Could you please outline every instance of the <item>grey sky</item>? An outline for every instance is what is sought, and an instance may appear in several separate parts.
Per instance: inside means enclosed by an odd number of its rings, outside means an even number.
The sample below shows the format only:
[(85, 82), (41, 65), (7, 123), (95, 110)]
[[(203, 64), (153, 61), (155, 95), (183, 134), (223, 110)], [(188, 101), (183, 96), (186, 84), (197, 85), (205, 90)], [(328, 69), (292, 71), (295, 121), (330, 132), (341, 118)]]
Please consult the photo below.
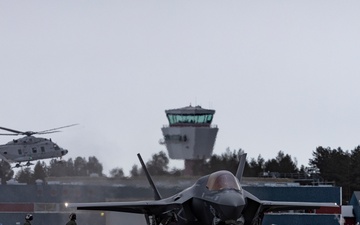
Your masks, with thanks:
[[(49, 136), (62, 147), (69, 149), (70, 153), (66, 158), (80, 156), (96, 156), (103, 164), (105, 173), (116, 167), (122, 167), (126, 174), (137, 161), (136, 153), (141, 152), (147, 161), (152, 155), (166, 148), (157, 143), (162, 136), (160, 128), (167, 123), (164, 110), (186, 106), (190, 104), (217, 110), (213, 122), (219, 126), (219, 132), (213, 152), (222, 154), (228, 146), (232, 149), (244, 148), (250, 158), (261, 154), (265, 159), (274, 158), (280, 150), (297, 158), (299, 165), (306, 164), (317, 146), (341, 147), (348, 151), (360, 144), (359, 96), (360, 66), (360, 1), (182, 1), (42, 1), (0, 1), (0, 30), (1, 118), (1, 126), (22, 130), (43, 130), (75, 123), (81, 124)], [(3, 135), (0, 142), (4, 143), (12, 139)], [(181, 161), (172, 161), (170, 165), (183, 166)]]

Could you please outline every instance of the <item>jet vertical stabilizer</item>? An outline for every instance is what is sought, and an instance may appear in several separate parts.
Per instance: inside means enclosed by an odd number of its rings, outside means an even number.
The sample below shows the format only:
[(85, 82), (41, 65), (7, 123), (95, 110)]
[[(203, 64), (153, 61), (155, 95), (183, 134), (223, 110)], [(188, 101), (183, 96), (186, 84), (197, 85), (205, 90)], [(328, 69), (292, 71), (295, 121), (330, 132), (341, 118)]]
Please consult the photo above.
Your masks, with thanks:
[(241, 183), (242, 178), (244, 170), (244, 169), (246, 162), (246, 158), (247, 154), (245, 153), (244, 153), (240, 155), (239, 158), (239, 163), (238, 168), (236, 174), (236, 176), (240, 183)]
[(146, 167), (145, 163), (144, 163), (140, 154), (139, 152), (137, 155), (144, 171), (149, 182), (151, 187), (153, 188), (154, 194), (154, 199), (157, 200), (163, 199), (162, 198), (152, 179)]

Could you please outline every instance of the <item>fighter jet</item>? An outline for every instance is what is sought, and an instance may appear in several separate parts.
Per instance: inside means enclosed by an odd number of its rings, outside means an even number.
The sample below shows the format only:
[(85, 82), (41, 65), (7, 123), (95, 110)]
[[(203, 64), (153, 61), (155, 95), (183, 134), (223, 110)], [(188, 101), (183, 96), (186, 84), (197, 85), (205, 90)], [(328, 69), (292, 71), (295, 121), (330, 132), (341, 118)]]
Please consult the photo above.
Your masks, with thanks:
[(139, 153), (138, 157), (154, 193), (155, 200), (145, 201), (123, 202), (71, 203), (67, 207), (76, 207), (77, 210), (88, 210), (111, 211), (144, 214), (148, 225), (248, 225), (261, 225), (264, 214), (268, 212), (275, 212), (292, 210), (313, 209), (324, 207), (338, 207), (337, 203), (297, 202), (273, 201), (267, 201), (261, 200), (243, 189), (240, 184), (246, 160), (246, 153), (239, 156), (239, 165), (235, 176), (229, 171), (224, 170), (218, 171), (200, 178), (190, 187), (168, 198), (162, 198), (147, 169)]

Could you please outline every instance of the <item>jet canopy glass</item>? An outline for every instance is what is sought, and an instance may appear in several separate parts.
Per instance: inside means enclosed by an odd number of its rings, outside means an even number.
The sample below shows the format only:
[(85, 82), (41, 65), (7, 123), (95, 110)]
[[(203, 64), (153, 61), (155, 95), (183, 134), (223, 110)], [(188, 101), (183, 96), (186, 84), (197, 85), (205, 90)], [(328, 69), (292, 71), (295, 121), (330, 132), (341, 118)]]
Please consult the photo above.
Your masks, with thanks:
[(241, 190), (240, 184), (239, 183), (237, 179), (232, 173), (228, 171), (223, 170), (221, 171), (215, 172), (210, 175), (209, 176), (207, 184), (207, 188), (212, 191), (216, 191), (226, 189), (230, 189)]

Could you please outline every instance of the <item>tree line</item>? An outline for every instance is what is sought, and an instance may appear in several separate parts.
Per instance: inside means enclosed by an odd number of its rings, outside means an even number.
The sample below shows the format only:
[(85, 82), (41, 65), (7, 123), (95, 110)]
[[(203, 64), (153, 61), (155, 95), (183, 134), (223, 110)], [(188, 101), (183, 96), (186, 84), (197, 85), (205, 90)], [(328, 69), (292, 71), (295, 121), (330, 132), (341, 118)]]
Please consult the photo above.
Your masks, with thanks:
[[(349, 200), (353, 191), (360, 190), (360, 146), (355, 147), (353, 150), (342, 150), (340, 147), (335, 149), (327, 148), (319, 146), (312, 154), (312, 157), (306, 167), (302, 165), (298, 167), (296, 159), (287, 154), (282, 151), (278, 152), (275, 158), (266, 160), (260, 155), (256, 158), (251, 158), (246, 160), (244, 175), (246, 177), (271, 176), (280, 177), (286, 174), (296, 175), (303, 178), (316, 179), (323, 181), (331, 181), (337, 186), (342, 187), (344, 201)], [(94, 173), (100, 176), (105, 176), (103, 173), (103, 166), (95, 156), (86, 158), (82, 157), (70, 158), (65, 161), (58, 161), (54, 159), (50, 161), (49, 165), (42, 161), (37, 161), (33, 169), (29, 167), (22, 168), (16, 175), (7, 161), (0, 161), (0, 172), (1, 184), (6, 184), (6, 182), (13, 178), (20, 183), (34, 184), (37, 180), (43, 180), (47, 177), (82, 176), (89, 176)], [(235, 173), (237, 168), (239, 155), (245, 152), (241, 149), (233, 150), (228, 149), (220, 155), (214, 154), (208, 159), (200, 163), (195, 164), (193, 170), (195, 175), (199, 176), (211, 173), (218, 170), (228, 170)], [(179, 176), (183, 173), (181, 169), (173, 168), (169, 168), (169, 159), (164, 151), (160, 151), (159, 153), (153, 154), (151, 159), (145, 163), (151, 175), (158, 176), (166, 175), (169, 176)], [(125, 178), (124, 172), (122, 168), (117, 167), (111, 170), (109, 178)], [(129, 173), (129, 177), (143, 176), (143, 171), (135, 163)]]

